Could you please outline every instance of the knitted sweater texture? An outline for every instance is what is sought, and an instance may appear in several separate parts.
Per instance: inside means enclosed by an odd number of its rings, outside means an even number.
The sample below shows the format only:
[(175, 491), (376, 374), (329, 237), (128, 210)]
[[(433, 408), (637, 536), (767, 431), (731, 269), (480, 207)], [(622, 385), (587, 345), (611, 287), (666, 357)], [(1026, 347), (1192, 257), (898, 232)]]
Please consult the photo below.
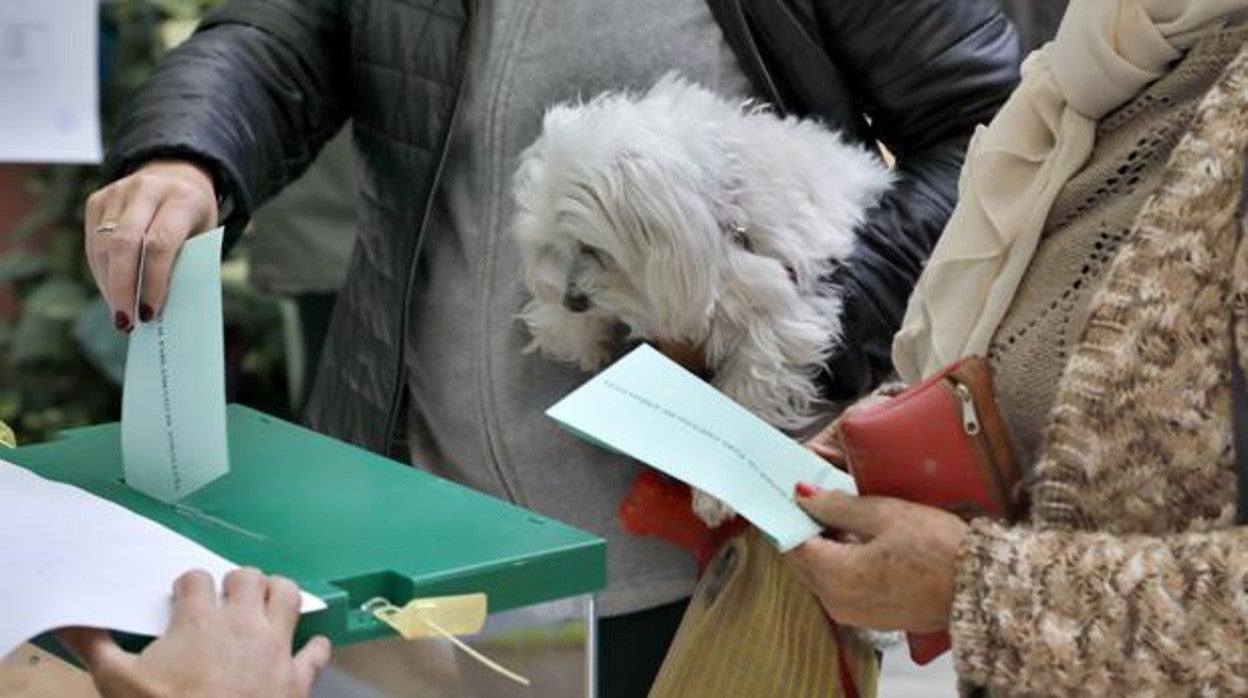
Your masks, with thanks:
[(1241, 347), (1248, 347), (1248, 251), (1240, 242), (1240, 199), (1248, 132), (1248, 52), (1246, 48), (1233, 60), (1202, 101), (1189, 132), (1174, 149), (1159, 188), (1144, 205), (1092, 301), (1088, 324), (1062, 375), (1035, 469), (1030, 520), (1016, 528), (980, 519), (973, 524), (960, 560), (951, 628), (959, 677), (996, 695), (1111, 696), (1248, 695), (1248, 529), (1235, 526), (1236, 483), (1230, 423), (1229, 326), (1233, 323)]
[(1174, 148), (1190, 128), (1193, 116), (1204, 97), (1248, 39), (1248, 26), (1215, 32), (1199, 41), (1167, 74), (1097, 124), (1096, 144), (1086, 165), (1064, 186), (1048, 216), (1041, 240), (988, 352), (1001, 411), (1011, 435), (1016, 456), (1025, 473), (1030, 475), (1065, 364), (1082, 338), (1094, 296), (1120, 247), (1130, 238), (1135, 221), (1148, 197), (1158, 188)]

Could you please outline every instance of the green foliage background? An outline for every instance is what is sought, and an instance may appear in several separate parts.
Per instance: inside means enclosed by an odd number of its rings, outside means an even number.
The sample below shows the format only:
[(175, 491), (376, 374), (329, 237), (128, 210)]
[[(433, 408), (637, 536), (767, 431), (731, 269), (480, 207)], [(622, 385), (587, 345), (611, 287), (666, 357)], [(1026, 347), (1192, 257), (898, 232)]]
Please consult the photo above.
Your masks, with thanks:
[[(121, 380), (125, 353), (125, 337), (111, 327), (111, 314), (97, 292), (82, 250), (84, 200), (100, 184), (98, 168), (85, 166), (45, 166), (34, 171), (25, 184), (37, 197), (37, 205), (22, 221), (6, 232), (9, 251), (0, 256), (0, 284), (13, 284), (21, 306), (15, 319), (0, 318), (0, 418), (15, 429), (20, 444), (46, 440), (65, 428), (114, 420), (119, 417)], [(192, 24), (221, 0), (125, 0), (101, 4), (102, 54), (109, 69), (100, 94), (105, 138), (111, 133), (123, 108), (167, 48), (165, 39)], [(232, 273), (223, 281), (227, 332), (227, 373), (231, 398), (251, 403), (286, 417), (284, 358), (279, 314), (273, 303), (249, 290), (243, 273)]]

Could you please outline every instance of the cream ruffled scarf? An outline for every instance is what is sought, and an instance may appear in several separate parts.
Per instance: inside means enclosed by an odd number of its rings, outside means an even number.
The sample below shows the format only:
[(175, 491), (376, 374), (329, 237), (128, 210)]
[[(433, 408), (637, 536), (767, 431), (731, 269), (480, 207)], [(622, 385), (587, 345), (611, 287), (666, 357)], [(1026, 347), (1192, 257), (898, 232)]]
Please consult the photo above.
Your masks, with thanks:
[(1157, 79), (1207, 30), (1222, 26), (1229, 16), (1248, 7), (1248, 0), (1073, 0), (1054, 40), (1030, 56), (1023, 65), (1021, 83), (989, 126), (980, 128), (971, 141), (959, 184), (959, 202), (911, 297), (901, 330), (894, 339), (893, 360), (902, 379), (911, 384), (966, 355), (983, 355), (1009, 307), (1035, 251), (1049, 210), (1064, 185), (1085, 163), (1094, 146), (1096, 123)]

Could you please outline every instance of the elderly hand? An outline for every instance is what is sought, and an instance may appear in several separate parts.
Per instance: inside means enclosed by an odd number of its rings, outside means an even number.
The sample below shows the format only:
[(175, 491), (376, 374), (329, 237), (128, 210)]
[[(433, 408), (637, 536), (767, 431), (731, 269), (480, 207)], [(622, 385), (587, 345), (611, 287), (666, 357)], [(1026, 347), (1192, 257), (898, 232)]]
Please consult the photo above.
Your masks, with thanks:
[[(113, 322), (118, 329), (129, 333), (135, 322), (150, 320), (163, 310), (171, 271), (178, 251), (189, 235), (206, 230), (216, 225), (218, 213), (216, 195), (211, 174), (192, 162), (175, 160), (152, 160), (131, 174), (100, 189), (88, 197), (85, 214), (85, 247), (88, 261), (97, 285), (113, 312)], [(138, 318), (133, 318), (140, 250), (145, 240), (147, 248)]]
[(935, 631), (948, 627), (954, 592), (957, 560), (968, 526), (956, 516), (942, 510), (885, 497), (855, 497), (839, 491), (817, 491), (807, 486), (799, 486), (798, 503), (804, 510), (831, 530), (846, 533), (856, 542), (841, 542), (824, 538), (812, 538), (786, 555), (796, 572), (815, 593), (830, 616), (839, 623), (878, 630)]
[(219, 602), (211, 576), (201, 571), (188, 572), (175, 582), (172, 617), (167, 632), (135, 656), (121, 649), (106, 631), (81, 628), (61, 630), (57, 637), (83, 661), (103, 698), (134, 698), (152, 696), (259, 698), (300, 698), (308, 695), (318, 674), (330, 661), (330, 645), (324, 637), (313, 638), (292, 658), (292, 638), (300, 612), (300, 595), (294, 583), (277, 577), (267, 578), (255, 569), (239, 569), (228, 574), (223, 583), (224, 599)]

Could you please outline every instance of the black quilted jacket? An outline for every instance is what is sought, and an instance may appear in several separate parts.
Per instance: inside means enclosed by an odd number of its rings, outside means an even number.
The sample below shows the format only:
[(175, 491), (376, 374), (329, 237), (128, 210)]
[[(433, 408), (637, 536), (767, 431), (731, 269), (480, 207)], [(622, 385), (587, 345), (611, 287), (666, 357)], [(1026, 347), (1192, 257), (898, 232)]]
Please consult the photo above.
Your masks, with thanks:
[[(334, 319), (307, 414), (312, 427), (366, 447), (406, 457), (396, 437), (403, 433), (405, 324), (420, 270), (419, 241), (456, 109), (475, 0), (235, 0), (207, 18), (195, 35), (166, 58), (128, 108), (109, 158), (106, 174), (116, 178), (153, 156), (188, 156), (212, 167), (234, 210), (227, 224), (236, 230), (252, 210), (300, 174), (322, 144), (351, 116), (359, 155), (358, 244)], [(873, 386), (890, 372), (889, 347), (914, 283), (951, 211), (964, 149), (975, 124), (988, 122), (1017, 82), (1018, 50), (1011, 25), (988, 0), (707, 0), (755, 87), (783, 112), (818, 116), (863, 140), (879, 140), (898, 158), (899, 183), (862, 229), (859, 250), (841, 274), (847, 294), (845, 350), (835, 358), (828, 374), (828, 397), (847, 399)]]

